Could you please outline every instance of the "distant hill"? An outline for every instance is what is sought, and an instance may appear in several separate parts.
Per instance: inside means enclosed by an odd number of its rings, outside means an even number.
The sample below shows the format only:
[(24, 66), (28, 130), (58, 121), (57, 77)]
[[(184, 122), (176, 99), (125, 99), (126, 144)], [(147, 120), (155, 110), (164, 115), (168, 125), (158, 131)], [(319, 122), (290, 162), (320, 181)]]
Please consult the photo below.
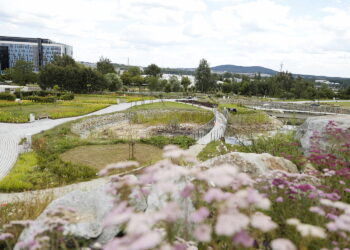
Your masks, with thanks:
[(259, 66), (245, 66), (227, 65), (221, 65), (210, 68), (215, 72), (221, 72), (240, 73), (244, 73), (251, 74), (258, 73), (265, 74), (274, 75), (279, 72), (274, 70)]

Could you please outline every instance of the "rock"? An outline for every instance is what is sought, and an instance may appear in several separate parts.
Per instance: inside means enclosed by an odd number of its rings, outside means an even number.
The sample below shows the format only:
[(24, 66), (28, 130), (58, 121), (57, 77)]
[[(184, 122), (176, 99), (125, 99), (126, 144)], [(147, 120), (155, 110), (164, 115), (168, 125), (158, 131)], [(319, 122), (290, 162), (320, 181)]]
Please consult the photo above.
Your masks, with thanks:
[[(21, 235), (18, 242), (22, 241), (27, 242), (33, 238), (35, 232), (47, 228), (44, 222), (47, 218), (47, 212), (60, 208), (70, 208), (74, 210), (77, 216), (74, 219), (72, 224), (66, 225), (63, 232), (79, 237), (87, 239), (97, 239), (98, 242), (104, 243), (113, 238), (119, 231), (119, 227), (113, 227), (103, 228), (102, 226), (103, 220), (108, 212), (112, 209), (113, 206), (112, 197), (105, 192), (109, 185), (103, 185), (95, 189), (87, 192), (76, 190), (53, 201), (28, 229), (24, 230)], [(15, 249), (19, 249), (17, 245)]]
[[(309, 118), (299, 127), (295, 136), (296, 139), (300, 140), (300, 142), (306, 154), (307, 153), (308, 153), (310, 149), (311, 144), (310, 141), (310, 137), (315, 133), (313, 132), (318, 132), (320, 136), (322, 136), (329, 121), (334, 121), (338, 129), (339, 128), (340, 128), (344, 130), (350, 130), (350, 115), (331, 115), (329, 116), (323, 116), (311, 117)], [(321, 142), (320, 147), (324, 148), (326, 147), (325, 142)]]
[(284, 158), (280, 157), (275, 157), (271, 155), (266, 153), (261, 154), (249, 153), (233, 152), (231, 153), (213, 158), (206, 161), (202, 164), (207, 167), (211, 167), (226, 164), (236, 165), (240, 171), (248, 174), (253, 177), (258, 176), (269, 171), (280, 170), (292, 173), (298, 173), (297, 167), (290, 161)]

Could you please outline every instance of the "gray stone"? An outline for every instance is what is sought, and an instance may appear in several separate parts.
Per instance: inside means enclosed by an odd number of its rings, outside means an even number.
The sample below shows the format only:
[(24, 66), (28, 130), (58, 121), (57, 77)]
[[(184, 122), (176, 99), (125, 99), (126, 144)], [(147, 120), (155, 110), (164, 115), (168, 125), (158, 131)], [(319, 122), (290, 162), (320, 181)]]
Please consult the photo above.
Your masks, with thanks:
[(290, 161), (284, 158), (280, 157), (275, 157), (271, 155), (266, 153), (261, 154), (249, 153), (233, 152), (231, 153), (213, 158), (206, 161), (201, 164), (209, 168), (212, 167), (224, 164), (229, 164), (234, 165), (238, 167), (240, 171), (248, 174), (253, 177), (258, 176), (269, 171), (278, 170), (284, 171), (292, 173), (297, 173), (298, 171), (297, 167)]
[(48, 226), (44, 223), (47, 218), (47, 213), (50, 211), (54, 211), (58, 208), (68, 208), (72, 209), (76, 212), (76, 216), (71, 224), (66, 225), (64, 228), (64, 233), (87, 239), (97, 239), (98, 242), (104, 243), (113, 238), (119, 231), (119, 227), (113, 227), (103, 228), (102, 224), (106, 215), (113, 207), (113, 198), (105, 192), (109, 185), (103, 185), (95, 189), (87, 192), (78, 190), (72, 192), (53, 201), (28, 229), (24, 230), (20, 236), (19, 241), (30, 241), (34, 235), (34, 232), (45, 229)]
[[(350, 115), (331, 115), (327, 116), (310, 117), (299, 127), (295, 136), (300, 142), (306, 154), (309, 152), (311, 145), (310, 138), (316, 131), (321, 136), (323, 135), (326, 127), (329, 121), (334, 121), (337, 127), (345, 130), (350, 130)], [(321, 140), (320, 147), (325, 149), (326, 145), (325, 142)]]

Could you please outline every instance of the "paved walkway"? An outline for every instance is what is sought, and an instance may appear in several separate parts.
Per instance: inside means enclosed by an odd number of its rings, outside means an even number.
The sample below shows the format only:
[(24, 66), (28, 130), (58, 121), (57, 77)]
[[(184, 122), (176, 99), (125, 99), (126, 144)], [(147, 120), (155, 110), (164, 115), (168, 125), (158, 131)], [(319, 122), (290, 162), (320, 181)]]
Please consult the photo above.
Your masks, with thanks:
[(71, 121), (90, 116), (106, 114), (114, 112), (126, 110), (132, 106), (148, 103), (154, 102), (158, 102), (161, 100), (153, 100), (149, 101), (142, 101), (130, 103), (124, 103), (113, 105), (101, 110), (88, 114), (82, 116), (66, 118), (58, 119), (45, 119), (36, 121), (32, 123), (24, 123), (20, 124), (16, 123), (0, 123), (0, 180), (8, 173), (16, 161), (19, 153), (19, 143), (21, 139), (38, 133), (42, 131), (48, 130), (54, 127), (69, 121)]
[[(43, 120), (28, 124), (16, 124), (0, 123), (0, 179), (6, 175), (15, 162), (19, 153), (19, 148), (18, 144), (21, 138), (38, 133), (44, 130), (47, 130), (66, 122), (78, 119), (83, 117), (95, 115), (100, 115), (123, 110), (135, 105), (139, 105), (143, 103), (139, 102), (137, 103), (124, 103), (116, 105), (113, 105), (107, 108), (84, 116), (54, 120), (49, 119)], [(66, 194), (74, 190), (88, 191), (100, 185), (108, 183), (110, 177), (104, 177), (85, 182), (78, 183), (61, 187), (53, 188), (43, 190), (15, 193), (0, 193), (0, 204), (7, 203), (30, 200), (31, 198), (39, 195), (42, 196), (53, 196), (53, 198), (57, 198)], [(216, 118), (215, 125), (209, 133), (197, 141), (197, 144), (193, 145), (189, 150), (193, 155), (197, 155), (209, 142), (216, 140), (224, 136), (227, 121), (224, 115), (216, 110), (214, 112)], [(158, 102), (161, 100), (154, 100), (151, 102)], [(166, 100), (170, 102), (175, 100)], [(152, 101), (146, 101), (148, 103)]]

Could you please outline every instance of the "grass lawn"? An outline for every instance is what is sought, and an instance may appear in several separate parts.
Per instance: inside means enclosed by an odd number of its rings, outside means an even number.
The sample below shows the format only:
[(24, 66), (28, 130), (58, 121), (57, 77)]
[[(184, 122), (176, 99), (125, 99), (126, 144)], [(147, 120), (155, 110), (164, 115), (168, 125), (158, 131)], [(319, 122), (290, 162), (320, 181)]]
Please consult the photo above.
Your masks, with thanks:
[(235, 108), (237, 110), (237, 114), (252, 114), (258, 112), (255, 110), (246, 108), (246, 107), (240, 105), (234, 104), (219, 104), (219, 109), (222, 110), (224, 109), (222, 108)]
[[(112, 163), (116, 163), (121, 161), (125, 161), (129, 160), (129, 144), (117, 144), (113, 145), (94, 145), (82, 146), (74, 148), (60, 155), (61, 159), (65, 162), (70, 162), (74, 164), (84, 165), (92, 167), (98, 170), (102, 169), (107, 165)], [(162, 154), (162, 150), (159, 148), (151, 145), (136, 143), (134, 152), (135, 160), (139, 162), (141, 166), (144, 165), (151, 164), (161, 159)]]
[(350, 102), (340, 102), (342, 101), (338, 102), (324, 103), (321, 104), (326, 104), (332, 106), (339, 106), (343, 108), (350, 108)]
[(78, 116), (93, 112), (104, 108), (110, 105), (106, 104), (98, 104), (80, 103), (72, 101), (63, 101), (65, 102), (49, 103), (43, 104), (35, 103), (31, 103), (23, 105), (2, 106), (0, 102), (0, 122), (27, 122), (29, 119), (29, 114), (33, 113), (37, 116), (43, 114), (47, 114), (50, 118), (54, 119), (67, 117)]
[(130, 111), (149, 110), (165, 109), (170, 110), (180, 110), (178, 109), (185, 110), (197, 110), (203, 111), (204, 109), (187, 104), (180, 103), (174, 102), (155, 102), (157, 103), (153, 103), (135, 106), (127, 110)]
[(219, 140), (217, 141), (213, 141), (206, 145), (200, 153), (198, 154), (197, 159), (201, 161), (205, 161), (209, 159), (235, 151), (234, 146), (229, 144), (227, 144)]
[(84, 115), (107, 107), (113, 104), (117, 104), (117, 98), (121, 102), (130, 102), (144, 100), (155, 99), (152, 97), (126, 96), (119, 96), (111, 94), (107, 95), (79, 94), (76, 94), (74, 100), (68, 101), (58, 101), (55, 103), (34, 103), (30, 101), (22, 101), (22, 104), (8, 101), (0, 101), (0, 122), (4, 122), (19, 123), (28, 122), (30, 112), (38, 116), (42, 114), (47, 114), (49, 118), (54, 119)]
[(31, 189), (33, 185), (29, 182), (28, 183), (28, 178), (30, 178), (30, 175), (33, 170), (33, 168), (37, 165), (37, 161), (36, 154), (33, 152), (23, 154), (19, 155), (19, 156), (15, 165), (11, 170), (9, 174), (3, 178), (0, 182), (0, 191), (8, 192), (9, 191), (18, 191), (27, 190)]

